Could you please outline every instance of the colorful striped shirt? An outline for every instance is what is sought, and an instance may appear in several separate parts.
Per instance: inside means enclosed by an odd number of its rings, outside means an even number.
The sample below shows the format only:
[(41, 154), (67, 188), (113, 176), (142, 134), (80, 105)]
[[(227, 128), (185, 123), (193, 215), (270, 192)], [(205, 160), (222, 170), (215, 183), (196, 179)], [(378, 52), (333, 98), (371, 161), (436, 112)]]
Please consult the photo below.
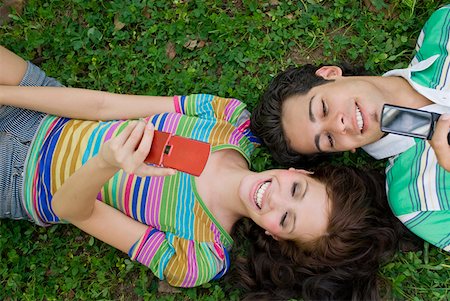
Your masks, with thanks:
[[(193, 176), (180, 172), (170, 177), (139, 177), (119, 171), (102, 187), (97, 199), (108, 204), (134, 219), (149, 226), (147, 231), (133, 246), (129, 251), (129, 257), (147, 266), (161, 279), (166, 279), (172, 286), (193, 287), (220, 277), (229, 269), (228, 251), (232, 244), (232, 239), (216, 220), (205, 205), (198, 194)], [(120, 133), (129, 121), (112, 121), (102, 122), (75, 120), (48, 115), (43, 121), (32, 144), (25, 167), (24, 192), (24, 206), (31, 217), (40, 225), (62, 222), (52, 211), (52, 196), (69, 176), (96, 154), (104, 142)], [(174, 96), (176, 113), (166, 113), (148, 117), (158, 130), (211, 143), (213, 151), (227, 148), (237, 150), (248, 160), (257, 143), (249, 131), (249, 114), (244, 104), (235, 99), (228, 99), (207, 95)]]
[[(395, 215), (414, 233), (425, 240), (445, 250), (450, 252), (450, 172), (445, 171), (437, 162), (436, 155), (428, 142), (416, 138), (414, 145), (402, 153), (389, 159), (389, 164), (386, 170), (388, 197), (390, 205)], [(419, 37), (416, 50), (417, 52), (411, 64), (413, 66), (428, 59), (433, 63), (421, 71), (410, 72), (410, 80), (419, 85), (417, 91), (436, 103), (426, 108), (437, 108), (433, 111), (450, 112), (450, 57), (448, 53), (450, 49), (450, 6), (445, 6), (434, 13), (426, 23)]]

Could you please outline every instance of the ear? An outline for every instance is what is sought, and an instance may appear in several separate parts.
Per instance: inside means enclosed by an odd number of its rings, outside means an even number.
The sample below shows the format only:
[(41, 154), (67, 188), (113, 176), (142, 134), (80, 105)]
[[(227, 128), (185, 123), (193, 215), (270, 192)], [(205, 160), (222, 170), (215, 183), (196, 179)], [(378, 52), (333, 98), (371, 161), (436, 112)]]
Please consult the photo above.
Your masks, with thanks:
[(288, 169), (290, 170), (288, 171), (295, 171), (302, 174), (309, 175), (314, 173), (314, 172), (302, 169), (296, 169), (292, 167)]
[(324, 66), (320, 68), (315, 72), (316, 75), (321, 77), (325, 79), (333, 79), (337, 77), (342, 76), (342, 70), (340, 67), (336, 66)]
[(280, 239), (275, 235), (266, 230), (265, 233), (266, 235), (271, 236), (272, 236), (273, 239), (277, 241)]

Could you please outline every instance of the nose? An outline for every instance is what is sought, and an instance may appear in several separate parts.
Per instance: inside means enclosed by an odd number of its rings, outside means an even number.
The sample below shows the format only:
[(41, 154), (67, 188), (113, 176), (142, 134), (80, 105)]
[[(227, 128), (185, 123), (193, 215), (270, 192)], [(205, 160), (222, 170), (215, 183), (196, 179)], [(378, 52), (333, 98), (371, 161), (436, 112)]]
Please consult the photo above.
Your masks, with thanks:
[(284, 210), (292, 209), (294, 203), (292, 199), (289, 195), (281, 193), (272, 193), (270, 197), (268, 207), (272, 210), (281, 210), (286, 211)]
[(269, 204), (269, 208), (272, 210), (279, 208), (281, 205), (281, 198), (280, 196), (276, 194), (272, 194), (270, 197)]
[(334, 117), (331, 126), (331, 132), (333, 132), (339, 134), (346, 134), (347, 132), (347, 125), (348, 123), (343, 113), (337, 113)]
[(322, 130), (338, 135), (346, 134), (348, 126), (347, 125), (348, 123), (343, 113), (337, 112), (337, 113), (327, 117), (324, 123)]

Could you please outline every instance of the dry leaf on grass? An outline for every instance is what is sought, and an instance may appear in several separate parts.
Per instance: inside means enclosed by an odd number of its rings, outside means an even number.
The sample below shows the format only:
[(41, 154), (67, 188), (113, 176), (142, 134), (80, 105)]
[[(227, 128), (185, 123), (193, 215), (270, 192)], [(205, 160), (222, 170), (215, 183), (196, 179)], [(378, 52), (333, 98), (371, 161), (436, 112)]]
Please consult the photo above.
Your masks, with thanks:
[(166, 45), (166, 55), (169, 59), (173, 60), (171, 59), (175, 58), (176, 54), (175, 46), (172, 42), (168, 42)]
[(121, 30), (125, 25), (125, 23), (123, 23), (119, 20), (119, 16), (117, 13), (114, 18), (114, 29), (117, 30)]
[(197, 48), (203, 48), (206, 44), (206, 42), (202, 40), (198, 41), (200, 40), (193, 39), (189, 39), (183, 46), (188, 49), (191, 50), (193, 50)]

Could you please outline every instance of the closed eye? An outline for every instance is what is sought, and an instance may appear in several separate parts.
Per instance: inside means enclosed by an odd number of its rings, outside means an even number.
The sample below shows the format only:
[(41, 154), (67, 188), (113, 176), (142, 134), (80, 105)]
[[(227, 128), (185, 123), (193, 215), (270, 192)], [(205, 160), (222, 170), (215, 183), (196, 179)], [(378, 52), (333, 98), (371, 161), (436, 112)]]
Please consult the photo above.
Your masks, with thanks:
[(283, 228), (284, 226), (284, 224), (288, 214), (288, 212), (285, 212), (281, 219), (280, 224)]
[(334, 146), (334, 141), (333, 137), (329, 134), (326, 135), (326, 136), (328, 140), (330, 147), (333, 148)]
[[(326, 117), (328, 114), (328, 107), (327, 107), (325, 102), (322, 98), (321, 103), (322, 101), (322, 107), (323, 117)], [(330, 148), (333, 148), (334, 144), (334, 142), (333, 138), (330, 134), (326, 134), (326, 137), (329, 143)]]
[(323, 117), (326, 117), (328, 113), (328, 109), (323, 99), (322, 100), (322, 105)]
[(298, 183), (293, 183), (291, 193), (293, 198), (295, 195), (298, 187)]

